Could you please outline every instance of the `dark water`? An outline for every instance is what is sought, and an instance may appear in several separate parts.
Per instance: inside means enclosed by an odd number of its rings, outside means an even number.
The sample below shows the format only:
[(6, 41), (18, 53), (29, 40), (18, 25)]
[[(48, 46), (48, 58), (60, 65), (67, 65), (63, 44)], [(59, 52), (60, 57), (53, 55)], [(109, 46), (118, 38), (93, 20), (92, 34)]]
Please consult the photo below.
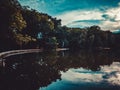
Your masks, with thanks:
[(120, 90), (120, 55), (118, 52), (102, 51), (93, 51), (95, 52), (89, 51), (72, 52), (66, 51), (62, 51), (58, 52), (45, 52), (28, 54), (12, 56), (4, 59), (6, 59), (5, 63), (5, 67), (1, 67), (0, 70), (0, 90)]

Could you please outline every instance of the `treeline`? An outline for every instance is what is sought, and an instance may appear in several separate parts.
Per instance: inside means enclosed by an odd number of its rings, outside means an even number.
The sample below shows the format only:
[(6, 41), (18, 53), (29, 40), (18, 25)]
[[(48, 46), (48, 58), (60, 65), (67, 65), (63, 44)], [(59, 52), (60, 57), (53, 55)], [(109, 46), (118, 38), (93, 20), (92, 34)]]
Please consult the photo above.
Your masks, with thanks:
[(33, 48), (43, 48), (49, 50), (47, 49), (63, 48), (69, 48), (74, 50), (77, 49), (77, 50), (82, 48), (86, 49), (99, 48), (113, 48), (117, 47), (117, 49), (120, 45), (119, 43), (120, 41), (120, 34), (113, 34), (112, 32), (108, 31), (104, 31), (98, 26), (93, 26), (86, 28), (69, 28), (65, 26), (61, 26), (61, 20), (59, 20), (48, 15), (49, 14), (40, 13), (35, 10), (30, 10), (26, 7), (25, 6), (21, 6), (17, 0), (1, 0), (0, 5), (0, 19), (1, 17), (0, 26), (0, 50), (2, 51), (14, 49)]

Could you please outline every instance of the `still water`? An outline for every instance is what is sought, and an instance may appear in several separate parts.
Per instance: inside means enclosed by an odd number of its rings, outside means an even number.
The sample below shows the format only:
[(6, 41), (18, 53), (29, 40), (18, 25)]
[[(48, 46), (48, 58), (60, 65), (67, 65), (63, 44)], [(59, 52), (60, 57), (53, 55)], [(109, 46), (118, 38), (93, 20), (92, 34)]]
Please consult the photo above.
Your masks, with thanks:
[(20, 55), (16, 55), (5, 58), (5, 67), (1, 67), (0, 70), (0, 90), (120, 90), (120, 55), (118, 52), (104, 51), (86, 51), (74, 52), (64, 51), (60, 51), (58, 52), (44, 52), (28, 54)]

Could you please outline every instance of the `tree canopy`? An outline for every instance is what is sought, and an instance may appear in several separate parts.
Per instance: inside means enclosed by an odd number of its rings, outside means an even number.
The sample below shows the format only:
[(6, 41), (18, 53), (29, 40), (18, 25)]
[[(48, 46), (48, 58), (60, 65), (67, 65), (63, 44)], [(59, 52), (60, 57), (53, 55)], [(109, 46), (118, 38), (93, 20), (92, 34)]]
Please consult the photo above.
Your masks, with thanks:
[(110, 48), (119, 47), (120, 45), (118, 42), (120, 41), (120, 34), (114, 34), (108, 30), (109, 31), (104, 31), (98, 26), (93, 26), (85, 28), (70, 28), (66, 26), (62, 26), (61, 24), (61, 20), (54, 18), (51, 16), (50, 15), (38, 12), (35, 10), (31, 9), (31, 10), (26, 8), (26, 7), (21, 6), (17, 0), (1, 0), (0, 5), (0, 16), (1, 18), (0, 25), (1, 30), (0, 31), (0, 51), (12, 49), (32, 48), (47, 48), (52, 49), (57, 47), (62, 48), (66, 48), (77, 49), (77, 50), (82, 48), (86, 49), (87, 48), (103, 48), (108, 47)]

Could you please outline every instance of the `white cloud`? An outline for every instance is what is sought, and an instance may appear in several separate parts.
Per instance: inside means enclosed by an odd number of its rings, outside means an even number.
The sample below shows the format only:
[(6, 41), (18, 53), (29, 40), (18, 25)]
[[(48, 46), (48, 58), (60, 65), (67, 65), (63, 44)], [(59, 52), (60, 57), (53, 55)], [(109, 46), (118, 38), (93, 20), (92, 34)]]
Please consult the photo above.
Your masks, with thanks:
[(116, 19), (114, 20), (119, 21), (120, 19), (120, 5), (119, 7), (106, 10), (106, 14), (110, 16), (110, 17)]
[(103, 19), (102, 14), (101, 12), (97, 10), (93, 11), (89, 11), (85, 10), (87, 11), (75, 10), (74, 11), (66, 12), (60, 15), (56, 16), (57, 18), (62, 19), (62, 25), (67, 25), (75, 21), (82, 20), (102, 20)]
[(102, 29), (107, 30), (111, 30), (111, 31), (120, 29), (120, 22), (118, 21), (114, 22), (110, 21), (105, 21), (101, 23), (100, 26)]
[(84, 22), (76, 22), (70, 23), (66, 26), (71, 27), (78, 27), (78, 26), (82, 28), (87, 27), (89, 27), (95, 25), (100, 25), (98, 23), (86, 22), (82, 21)]
[[(107, 11), (103, 14), (105, 14), (109, 16), (108, 20), (106, 20), (103, 22), (102, 23), (100, 26), (104, 29), (112, 30), (116, 30), (120, 29), (120, 5), (119, 7), (113, 8), (106, 10)], [(113, 20), (110, 20), (111, 19)]]
[[(99, 25), (102, 29), (107, 30), (111, 30), (111, 31), (115, 30), (119, 30), (120, 28), (120, 2), (118, 7), (110, 8), (103, 12), (98, 9), (99, 10), (93, 9), (95, 10), (88, 10), (90, 11), (86, 10), (76, 10), (62, 13), (62, 14), (56, 16), (57, 18), (62, 19), (62, 25), (66, 25), (72, 27), (79, 27), (83, 26), (86, 27), (92, 25)], [(92, 20), (90, 21), (94, 20), (98, 20), (101, 22), (97, 23), (89, 22), (83, 22), (85, 21), (81, 22), (76, 22), (74, 21), (79, 21), (81, 20)], [(103, 15), (107, 15), (108, 16), (107, 18), (103, 17)]]

